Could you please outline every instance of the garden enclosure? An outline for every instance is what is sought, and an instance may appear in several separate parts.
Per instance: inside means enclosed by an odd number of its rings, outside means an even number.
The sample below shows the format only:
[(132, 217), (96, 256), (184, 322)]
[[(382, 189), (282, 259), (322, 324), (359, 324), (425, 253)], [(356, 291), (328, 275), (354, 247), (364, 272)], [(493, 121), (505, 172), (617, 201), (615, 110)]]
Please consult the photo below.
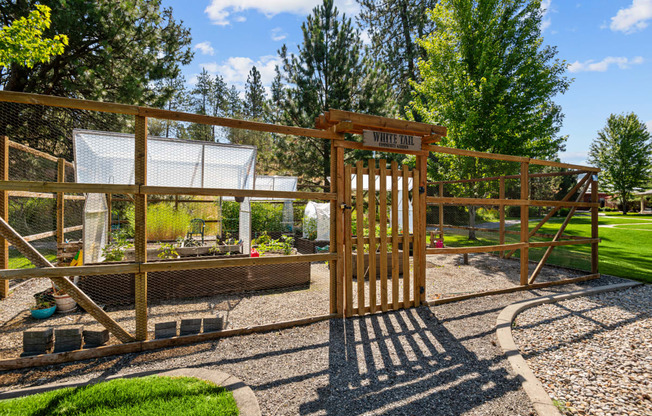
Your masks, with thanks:
[[(0, 92), (0, 116), (7, 149), (11, 140), (28, 149), (58, 155), (66, 167), (72, 159), (72, 131), (91, 130), (114, 136), (127, 160), (120, 170), (120, 180), (106, 178), (90, 183), (75, 182), (72, 178), (60, 179), (48, 169), (42, 177), (32, 173), (18, 177), (9, 175), (13, 155), (5, 150), (1, 156), (6, 170), (0, 189), (5, 208), (1, 213), (4, 242), (2, 281), (50, 278), (60, 282), (67, 276), (82, 276), (78, 285), (63, 283), (66, 289), (96, 321), (106, 326), (119, 342), (128, 343), (119, 351), (136, 350), (144, 345), (171, 345), (192, 340), (282, 327), (338, 316), (370, 313), (440, 302), (429, 296), (437, 292), (437, 259), (442, 256), (501, 252), (509, 263), (518, 253), (518, 280), (498, 290), (532, 286), (555, 247), (588, 245), (591, 271), (579, 279), (597, 278), (597, 201), (583, 202), (578, 195), (597, 195), (597, 169), (549, 161), (448, 148), (434, 145), (447, 131), (439, 126), (332, 110), (317, 118), (315, 129), (276, 125), (124, 105), (6, 92)], [(328, 140), (331, 146), (331, 186), (328, 192), (311, 192), (190, 186), (176, 177), (161, 185), (150, 167), (149, 149), (169, 141), (149, 137), (147, 121), (151, 118), (179, 123), (187, 130), (216, 126)], [(208, 257), (173, 258), (172, 247), (158, 247), (157, 259), (148, 259), (148, 223), (157, 215), (147, 207), (192, 200), (198, 207), (214, 204), (217, 198), (314, 201), (330, 203), (329, 252), (320, 254), (238, 257), (216, 247)], [(8, 269), (7, 239), (28, 253), (35, 248), (20, 239), (16, 219), (10, 217), (6, 202), (20, 192), (56, 195), (56, 201), (82, 201), (90, 194), (109, 195), (118, 210), (133, 216), (133, 258), (118, 262), (55, 268), (29, 254), (38, 267), (31, 269)], [(222, 304), (230, 315), (232, 330), (180, 339), (147, 341), (153, 334), (153, 324), (171, 313), (164, 303), (180, 291), (202, 300), (184, 305), (213, 314)], [(350, 139), (367, 129), (421, 138), (420, 149), (392, 151), (415, 156), (402, 165), (385, 159), (355, 160), (356, 150), (385, 151)], [(262, 292), (261, 275), (280, 281), (292, 279), (286, 266), (308, 264), (310, 290)], [(122, 285), (125, 307), (101, 309), (82, 287), (96, 276), (98, 292)], [(475, 169), (477, 176), (451, 179), (440, 177), (439, 165), (467, 160), (483, 169)], [(564, 230), (577, 209), (590, 209), (588, 236), (567, 235)], [(554, 185), (555, 192), (541, 193), (536, 181), (559, 177), (580, 180), (565, 187)], [(496, 227), (476, 225), (477, 207), (496, 207)], [(247, 296), (200, 297), (222, 283), (239, 291), (255, 291)], [(565, 216), (557, 232), (548, 234), (543, 231), (563, 209)], [(474, 232), (482, 238), (468, 242), (454, 237), (454, 230)], [(529, 270), (532, 251), (543, 250), (538, 267)], [(533, 218), (540, 206), (542, 218), (530, 222), (531, 208)], [(443, 237), (444, 247), (437, 247), (434, 236)], [(219, 270), (207, 279), (200, 277), (212, 270)], [(481, 236), (485, 234), (499, 236), (495, 241)], [(60, 234), (69, 223), (56, 226)], [(470, 221), (460, 226), (464, 214)], [(205, 150), (213, 144), (197, 144)], [(238, 307), (248, 312), (237, 316)], [(288, 286), (296, 287), (297, 281), (288, 281)], [(399, 214), (413, 211), (412, 216)]]

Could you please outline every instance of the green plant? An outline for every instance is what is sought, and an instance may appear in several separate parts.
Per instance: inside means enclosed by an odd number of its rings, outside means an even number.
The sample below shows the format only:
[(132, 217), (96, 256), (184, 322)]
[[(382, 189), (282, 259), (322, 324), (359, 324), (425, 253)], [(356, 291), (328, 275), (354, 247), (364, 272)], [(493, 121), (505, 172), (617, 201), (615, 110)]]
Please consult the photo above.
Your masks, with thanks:
[(160, 247), (159, 251), (157, 255), (157, 256), (162, 259), (172, 259), (180, 257), (173, 243), (164, 243), (160, 245)]
[(262, 255), (268, 252), (280, 252), (285, 255), (290, 255), (293, 251), (294, 238), (289, 236), (284, 235), (278, 240), (270, 238), (267, 233), (263, 233), (259, 238), (255, 240), (255, 244), (257, 244), (257, 249), (261, 256)]
[(200, 247), (201, 245), (200, 241), (196, 239), (191, 236), (186, 236), (185, 238), (183, 237), (177, 237), (176, 242), (178, 247)]
[(311, 217), (304, 219), (303, 226), (303, 230), (309, 240), (316, 240), (317, 236), (317, 222), (316, 218)]
[(55, 301), (53, 296), (54, 290), (53, 288), (49, 288), (44, 291), (34, 294), (35, 301), (35, 305), (34, 305), (29, 309), (34, 310), (47, 309), (55, 305)]
[[(149, 240), (174, 240), (177, 236), (186, 234), (190, 221), (194, 216), (182, 207), (175, 209), (173, 203), (163, 202), (148, 204), (147, 213), (147, 232)], [(133, 205), (126, 210), (126, 218), (129, 222), (129, 227), (133, 228), (135, 219)]]
[(125, 253), (127, 249), (133, 246), (127, 239), (128, 237), (128, 231), (122, 229), (115, 231), (111, 234), (111, 241), (105, 245), (102, 250), (102, 253), (105, 258), (104, 260), (105, 262), (116, 261), (121, 261), (124, 259)]

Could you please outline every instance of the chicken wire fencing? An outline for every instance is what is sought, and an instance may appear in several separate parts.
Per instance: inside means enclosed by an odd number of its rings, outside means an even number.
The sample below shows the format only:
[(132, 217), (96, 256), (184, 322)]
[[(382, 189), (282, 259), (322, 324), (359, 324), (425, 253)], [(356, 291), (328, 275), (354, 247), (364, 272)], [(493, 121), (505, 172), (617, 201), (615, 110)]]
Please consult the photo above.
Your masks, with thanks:
[[(147, 195), (147, 263), (179, 263), (190, 260), (228, 260), (253, 256), (272, 257), (327, 252), (329, 246), (301, 245), (301, 226), (305, 202), (288, 197), (242, 197), (202, 195), (201, 189), (248, 190), (297, 192), (297, 177), (255, 175), (258, 156), (256, 146), (230, 144), (216, 134), (225, 129), (185, 122), (183, 140), (173, 136), (179, 129), (157, 129), (162, 120), (149, 119), (150, 130), (147, 142), (147, 186), (184, 188), (185, 194), (160, 192)], [(222, 329), (273, 323), (326, 314), (329, 310), (329, 267), (327, 262), (297, 261), (289, 263), (226, 267), (220, 266), (188, 270), (153, 271), (147, 274), (148, 338), (155, 338), (155, 323), (194, 318), (222, 317)], [(135, 181), (135, 124), (133, 116), (27, 104), (0, 103), (0, 136), (6, 137), (10, 148), (7, 160), (9, 181), (52, 182), (117, 185), (133, 185)], [(9, 191), (8, 223), (52, 262), (61, 265), (129, 265), (135, 263), (136, 196), (128, 193), (98, 193), (95, 187), (92, 193), (65, 193), (62, 206), (56, 206), (60, 193)], [(56, 313), (46, 320), (36, 320), (28, 312), (38, 294), (51, 291), (52, 285), (48, 279), (10, 280), (11, 295), (1, 301), (0, 320), (3, 336), (0, 345), (0, 359), (21, 355), (22, 332), (32, 328), (45, 326), (55, 328), (75, 322), (84, 326), (98, 326), (97, 321), (79, 308), (68, 314)], [(71, 280), (111, 317), (132, 334), (136, 329), (135, 305), (136, 299), (135, 275), (131, 273), (69, 276)], [(22, 254), (9, 247), (7, 269), (34, 267)], [(63, 217), (64, 239), (57, 240), (58, 217)], [(196, 136), (191, 132), (216, 131), (212, 137)], [(118, 343), (112, 336), (109, 343)]]
[[(521, 243), (521, 205), (482, 203), (482, 200), (521, 200), (521, 163), (477, 159), (473, 164), (475, 172), (485, 173), (473, 178), (448, 179), (444, 174), (440, 180), (428, 182), (427, 192), (430, 197), (449, 199), (472, 198), (474, 203), (429, 203), (426, 212), (428, 251), (427, 294), (432, 299), (511, 287), (519, 284), (521, 250), (491, 251), (463, 254), (437, 254), (437, 248), (485, 247)], [(538, 205), (528, 206), (526, 225), (528, 241), (532, 243), (586, 239), (591, 238), (591, 214), (589, 208)], [(527, 197), (531, 200), (590, 202), (589, 174), (584, 171), (534, 165), (528, 167)], [(530, 247), (528, 251), (529, 267), (528, 274), (531, 279), (541, 262), (541, 271), (537, 271), (537, 283), (579, 276), (591, 271), (591, 244), (579, 244), (556, 247)], [(565, 224), (567, 217), (573, 221), (573, 227)], [(471, 164), (468, 160), (457, 165)]]

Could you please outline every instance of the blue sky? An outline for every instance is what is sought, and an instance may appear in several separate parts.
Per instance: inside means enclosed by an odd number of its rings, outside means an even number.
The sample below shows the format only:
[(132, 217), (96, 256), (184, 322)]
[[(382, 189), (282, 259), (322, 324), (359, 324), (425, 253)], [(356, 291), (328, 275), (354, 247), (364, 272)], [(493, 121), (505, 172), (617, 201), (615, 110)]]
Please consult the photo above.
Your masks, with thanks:
[[(561, 105), (565, 116), (561, 134), (568, 135), (567, 152), (560, 154), (563, 162), (585, 164), (588, 147), (611, 113), (635, 112), (652, 132), (652, 26), (652, 0), (542, 0), (545, 9), (543, 41), (558, 48), (558, 57), (569, 64), (568, 76), (575, 79), (566, 94), (557, 97), (556, 102)], [(190, 83), (203, 67), (241, 89), (253, 64), (261, 71), (263, 83), (269, 86), (274, 75), (274, 66), (279, 63), (277, 51), (285, 43), (293, 53), (302, 39), (301, 24), (319, 0), (163, 0), (164, 6), (173, 6), (175, 18), (183, 20), (192, 32), (195, 60), (183, 70)], [(354, 0), (336, 0), (335, 5), (350, 16), (355, 16), (359, 8)]]

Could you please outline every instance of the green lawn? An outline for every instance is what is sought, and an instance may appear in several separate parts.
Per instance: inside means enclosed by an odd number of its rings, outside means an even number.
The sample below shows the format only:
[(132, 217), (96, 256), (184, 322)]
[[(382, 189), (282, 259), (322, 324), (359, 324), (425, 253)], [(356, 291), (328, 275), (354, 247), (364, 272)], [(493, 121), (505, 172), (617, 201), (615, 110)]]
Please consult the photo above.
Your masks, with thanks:
[[(652, 231), (652, 222), (648, 225), (628, 225), (628, 224), (644, 222), (640, 219), (652, 219), (652, 216), (633, 215), (621, 216), (613, 216), (609, 212), (609, 216), (599, 216), (599, 225), (608, 225), (613, 224), (617, 227), (599, 227), (599, 236), (602, 240), (599, 246), (599, 272), (648, 282), (652, 282)], [(590, 261), (591, 245), (575, 245), (555, 247), (547, 263), (590, 271)], [(445, 245), (452, 246), (494, 245), (498, 243), (498, 233), (480, 233), (480, 238), (476, 241), (468, 241), (466, 232), (457, 231), (461, 234), (445, 234)], [(565, 230), (565, 234), (590, 238), (591, 233), (591, 221), (590, 216), (580, 214), (575, 216)], [(540, 233), (555, 234), (564, 218), (552, 218), (540, 229)], [(529, 259), (539, 261), (547, 248), (537, 248), (529, 250)], [(506, 235), (506, 243), (514, 243), (519, 241), (519, 235)], [(520, 224), (508, 228), (509, 230), (520, 231)], [(532, 238), (531, 241), (549, 241), (549, 238)], [(529, 223), (531, 229), (537, 224), (536, 220)], [(514, 255), (518, 257), (519, 251)]]
[[(9, 256), (8, 269), (17, 269), (32, 268), (35, 266), (21, 254), (16, 250), (9, 250)], [(56, 250), (46, 249), (38, 250), (51, 262), (56, 262)]]
[(0, 415), (42, 415), (49, 414), (86, 415), (131, 415), (162, 415), (166, 416), (177, 415), (238, 415), (239, 411), (232, 394), (223, 388), (208, 382), (189, 377), (169, 377), (149, 376), (149, 377), (126, 379), (118, 379), (89, 386), (61, 389), (20, 398), (0, 401)]

